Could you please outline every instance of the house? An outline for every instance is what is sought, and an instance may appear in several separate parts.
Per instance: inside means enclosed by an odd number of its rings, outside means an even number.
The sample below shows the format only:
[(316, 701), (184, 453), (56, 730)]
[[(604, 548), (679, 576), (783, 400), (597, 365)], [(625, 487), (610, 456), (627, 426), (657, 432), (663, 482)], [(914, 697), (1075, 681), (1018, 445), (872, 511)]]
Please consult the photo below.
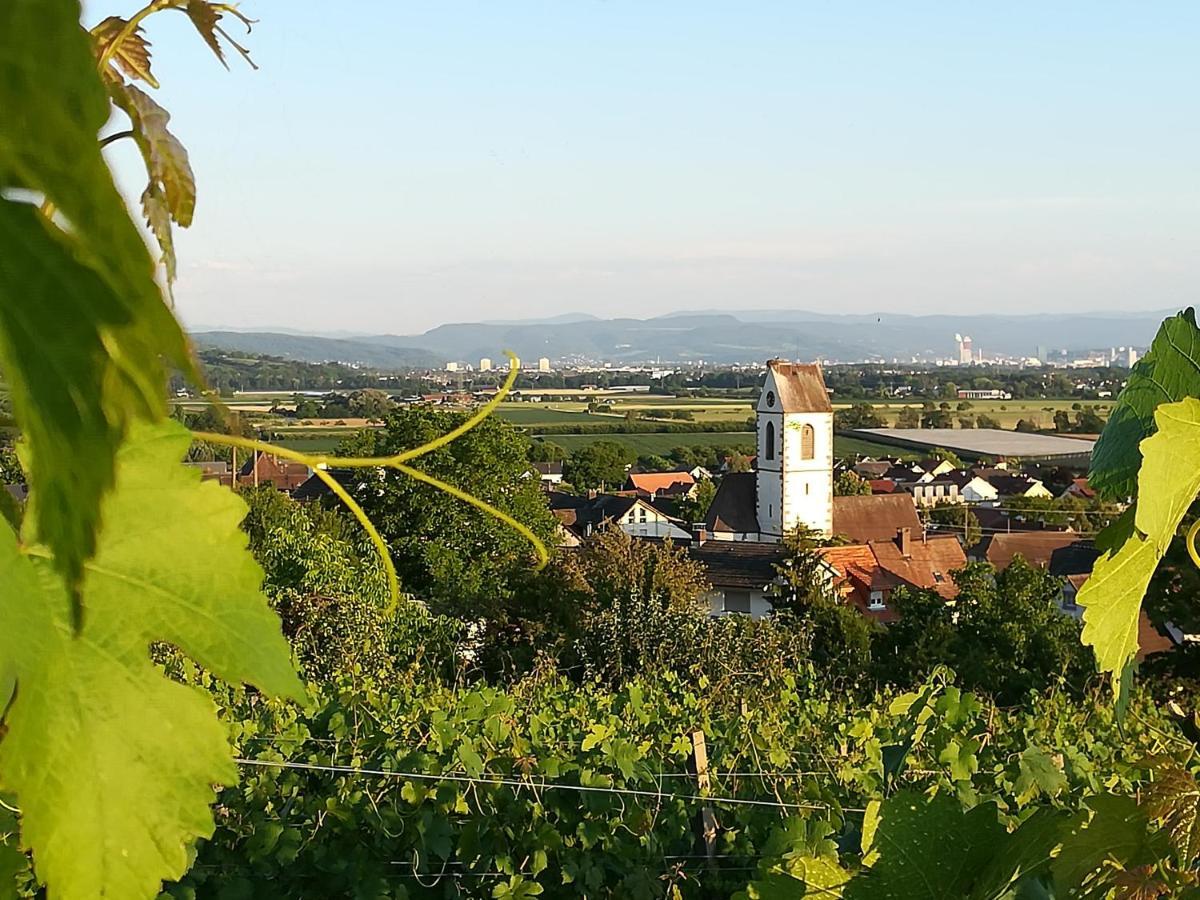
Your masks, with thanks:
[(999, 570), (1006, 568), (1018, 554), (1033, 566), (1050, 570), (1052, 574), (1061, 575), (1090, 573), (1093, 565), (1099, 554), (1090, 542), (1082, 541), (1075, 533), (1055, 531), (1021, 531), (986, 535), (969, 553), (973, 560), (989, 562)]
[(895, 462), (889, 460), (865, 460), (857, 463), (852, 467), (853, 471), (862, 478), (867, 480), (880, 479), (884, 478)]
[(945, 459), (934, 458), (930, 457), (916, 463), (916, 467), (921, 471), (920, 481), (930, 481), (949, 474), (955, 471), (955, 467), (952, 463)]
[(871, 541), (890, 540), (902, 529), (908, 528), (911, 534), (919, 534), (923, 529), (911, 497), (905, 492), (889, 495), (867, 496), (843, 496), (835, 498), (832, 533), (853, 543), (865, 544)]
[(927, 481), (920, 481), (900, 486), (911, 495), (915, 506), (925, 508), (948, 503), (956, 504), (962, 502), (958, 485), (954, 479), (940, 477)]
[(256, 450), (242, 465), (238, 470), (237, 481), (240, 486), (257, 486), (265, 484), (272, 484), (276, 489), (289, 492), (303, 485), (312, 475), (311, 469), (305, 464), (281, 459), (275, 455)]
[(867, 482), (872, 494), (892, 494), (901, 488), (896, 482), (885, 478), (879, 479), (871, 479)]
[(550, 509), (562, 526), (579, 539), (586, 539), (606, 523), (615, 524), (628, 534), (635, 537), (681, 540), (688, 541), (692, 535), (675, 521), (642, 498), (628, 494), (601, 494), (594, 492), (584, 495), (575, 495), (551, 490), (549, 494)]
[(670, 472), (632, 472), (628, 474), (623, 490), (635, 492), (639, 496), (652, 500), (662, 497), (681, 499), (690, 499), (695, 493), (698, 483), (689, 471), (672, 471)]
[(993, 470), (987, 474), (983, 474), (979, 476), (993, 487), (1000, 498), (1011, 497), (1022, 497), (1046, 499), (1054, 497), (1052, 493), (1047, 489), (1041, 481), (1022, 474), (1003, 472)]
[(1073, 479), (1064, 491), (1060, 494), (1060, 498), (1076, 498), (1082, 500), (1089, 501), (1094, 500), (1097, 496), (1096, 491), (1091, 488), (1086, 477), (1079, 477)]
[(958, 491), (962, 501), (971, 504), (995, 503), (999, 498), (999, 492), (990, 482), (971, 471), (958, 470), (944, 476), (949, 480), (954, 482), (958, 487)]
[(770, 613), (772, 608), (771, 596), (779, 580), (776, 566), (781, 565), (786, 557), (783, 545), (774, 543), (752, 542), (741, 543), (708, 539), (704, 530), (698, 530), (688, 549), (689, 556), (704, 567), (711, 589), (706, 597), (712, 615), (741, 614), (759, 618)]
[(548, 488), (556, 486), (562, 483), (563, 479), (563, 463), (560, 461), (550, 461), (546, 462), (535, 462), (531, 464), (533, 473), (537, 474), (542, 485)]
[[(324, 470), (349, 492), (353, 494), (367, 484), (369, 479), (379, 480), (382, 476), (382, 470), (357, 468), (331, 468)], [(314, 473), (291, 493), (292, 499), (309, 502), (332, 496), (332, 490), (321, 477)]]
[(934, 591), (950, 602), (958, 596), (958, 588), (951, 574), (967, 565), (967, 559), (955, 536), (915, 536), (909, 528), (901, 528), (889, 539), (867, 541), (863, 543), (823, 548), (820, 552), (833, 571), (835, 588), (844, 600), (870, 618), (885, 624), (899, 617), (891, 602), (892, 592), (901, 587)]
[(230, 462), (222, 460), (213, 460), (211, 461), (185, 461), (183, 465), (200, 471), (202, 480), (215, 480), (228, 486), (232, 483), (232, 474)]

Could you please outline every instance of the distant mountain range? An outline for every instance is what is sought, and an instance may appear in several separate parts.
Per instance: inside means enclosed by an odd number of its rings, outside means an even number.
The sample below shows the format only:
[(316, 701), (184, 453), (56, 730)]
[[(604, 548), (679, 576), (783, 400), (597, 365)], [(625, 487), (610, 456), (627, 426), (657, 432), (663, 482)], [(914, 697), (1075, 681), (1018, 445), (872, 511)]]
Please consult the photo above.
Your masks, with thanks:
[(702, 361), (715, 364), (762, 361), (772, 357), (850, 361), (953, 357), (955, 333), (973, 336), (975, 348), (987, 355), (1034, 356), (1039, 349), (1077, 351), (1129, 345), (1147, 347), (1166, 311), (1123, 314), (971, 315), (838, 314), (793, 310), (758, 310), (733, 313), (684, 312), (648, 319), (600, 319), (576, 313), (539, 320), (443, 325), (417, 335), (319, 336), (281, 331), (194, 331), (197, 346), (278, 356), (312, 362), (337, 361), (386, 368), (437, 366), (453, 360), (476, 364), (484, 356), (500, 362), (503, 350), (511, 350), (523, 359), (589, 360), (619, 363)]

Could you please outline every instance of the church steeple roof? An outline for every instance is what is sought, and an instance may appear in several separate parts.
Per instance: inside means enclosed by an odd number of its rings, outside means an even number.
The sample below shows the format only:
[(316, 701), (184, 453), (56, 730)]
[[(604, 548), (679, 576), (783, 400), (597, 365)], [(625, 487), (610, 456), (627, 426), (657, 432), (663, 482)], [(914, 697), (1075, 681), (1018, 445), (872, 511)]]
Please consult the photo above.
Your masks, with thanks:
[(820, 366), (816, 364), (791, 363), (776, 359), (768, 361), (768, 370), (772, 373), (780, 411), (786, 413), (832, 413), (832, 408)]

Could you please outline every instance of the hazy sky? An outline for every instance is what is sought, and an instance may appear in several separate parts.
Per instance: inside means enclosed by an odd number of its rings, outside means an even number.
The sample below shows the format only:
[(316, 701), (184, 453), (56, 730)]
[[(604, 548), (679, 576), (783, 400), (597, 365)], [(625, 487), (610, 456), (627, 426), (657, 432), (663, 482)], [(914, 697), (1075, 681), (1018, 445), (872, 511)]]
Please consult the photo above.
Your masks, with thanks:
[[(1150, 310), (1194, 302), (1200, 268), (1199, 4), (1191, 0), (1152, 3), (684, 2), (640, 0), (524, 2), (244, 0), (242, 9), (261, 21), (245, 40), (261, 69), (221, 68), (179, 13), (159, 15), (148, 24), (163, 101), (191, 155), (200, 185), (196, 224), (180, 238), (179, 309), (189, 324), (409, 333), (448, 321), (541, 316), (570, 311), (645, 316), (683, 309), (783, 307), (857, 311), (969, 311)], [(113, 156), (131, 194), (141, 177), (128, 146)], [(90, 0), (87, 14), (130, 13), (140, 2)]]

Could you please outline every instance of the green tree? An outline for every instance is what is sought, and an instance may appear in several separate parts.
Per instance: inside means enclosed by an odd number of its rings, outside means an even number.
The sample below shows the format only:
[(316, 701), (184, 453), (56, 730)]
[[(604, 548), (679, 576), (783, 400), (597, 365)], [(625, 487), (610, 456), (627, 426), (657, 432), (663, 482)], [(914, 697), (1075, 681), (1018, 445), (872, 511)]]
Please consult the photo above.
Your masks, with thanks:
[(921, 411), (914, 407), (906, 406), (900, 410), (897, 416), (896, 423), (896, 428), (917, 428), (922, 427), (922, 418)]
[(1021, 433), (1034, 433), (1038, 431), (1038, 428), (1035, 422), (1022, 418), (1016, 424), (1014, 430)]
[(1059, 409), (1054, 414), (1053, 419), (1055, 431), (1062, 433), (1068, 432), (1072, 430), (1071, 420), (1069, 414), (1064, 410)]
[[(927, 521), (937, 530), (948, 531), (957, 535), (966, 548), (974, 547), (982, 538), (982, 529), (980, 521), (974, 510), (965, 504), (948, 502), (943, 501), (928, 509), (926, 513)], [(938, 530), (935, 526), (942, 526)]]
[(872, 623), (856, 610), (841, 602), (834, 590), (832, 572), (819, 551), (820, 536), (804, 528), (799, 528), (784, 537), (786, 555), (781, 564), (776, 565), (777, 583), (772, 586), (771, 600), (774, 615), (803, 629), (809, 634), (812, 663), (833, 682), (840, 685), (858, 684), (869, 670), (871, 655)]
[(387, 414), (395, 408), (395, 404), (385, 392), (377, 389), (365, 389), (350, 393), (347, 402), (351, 416), (362, 418), (369, 422), (376, 421), (383, 421)]
[(543, 439), (535, 439), (530, 442), (529, 457), (530, 462), (554, 462), (566, 460), (568, 454), (566, 448), (556, 443)]
[(905, 687), (917, 684), (929, 676), (939, 665), (955, 666), (958, 636), (954, 621), (953, 606), (936, 592), (902, 587), (893, 592), (889, 601), (899, 617), (876, 635), (872, 650), (873, 665), (877, 677), (882, 681)]
[(625, 444), (612, 441), (598, 441), (573, 450), (564, 463), (564, 479), (577, 489), (592, 489), (604, 487), (610, 489), (619, 488), (626, 478), (627, 467), (631, 464), (634, 458), (633, 454)]
[(710, 479), (702, 479), (697, 485), (692, 497), (680, 501), (678, 505), (678, 516), (687, 524), (705, 521), (708, 510), (716, 494), (717, 487), (714, 481)]
[(838, 473), (835, 477), (833, 487), (835, 496), (871, 495), (872, 491), (870, 483), (849, 469)]
[(1080, 643), (1080, 623), (1061, 613), (1062, 583), (1043, 569), (1035, 568), (1018, 556), (1005, 570), (997, 572), (987, 563), (972, 563), (954, 576), (960, 591), (955, 602), (959, 633), (955, 654), (955, 667), (967, 685), (993, 694), (1001, 704), (1021, 702), (1030, 691), (1040, 691), (1060, 681), (1080, 693), (1096, 669), (1090, 650)]
[(1001, 425), (998, 419), (988, 415), (981, 413), (976, 418), (976, 427), (980, 429), (1000, 429)]
[[(403, 588), (429, 603), (435, 612), (499, 622), (531, 563), (528, 542), (512, 528), (459, 499), (394, 469), (367, 470), (352, 482), (351, 492), (386, 540)], [(547, 545), (554, 544), (555, 522), (537, 482), (528, 478), (528, 437), (500, 419), (488, 418), (455, 441), (421, 457), (415, 464), (421, 471), (493, 505), (525, 524)], [(427, 443), (463, 423), (467, 414), (416, 406), (395, 411), (380, 431), (362, 431), (348, 450), (387, 456)]]
[(834, 414), (834, 425), (836, 429), (857, 429), (886, 427), (886, 420), (876, 412), (875, 408), (872, 404), (864, 402), (858, 402), (847, 408), (836, 410)]

